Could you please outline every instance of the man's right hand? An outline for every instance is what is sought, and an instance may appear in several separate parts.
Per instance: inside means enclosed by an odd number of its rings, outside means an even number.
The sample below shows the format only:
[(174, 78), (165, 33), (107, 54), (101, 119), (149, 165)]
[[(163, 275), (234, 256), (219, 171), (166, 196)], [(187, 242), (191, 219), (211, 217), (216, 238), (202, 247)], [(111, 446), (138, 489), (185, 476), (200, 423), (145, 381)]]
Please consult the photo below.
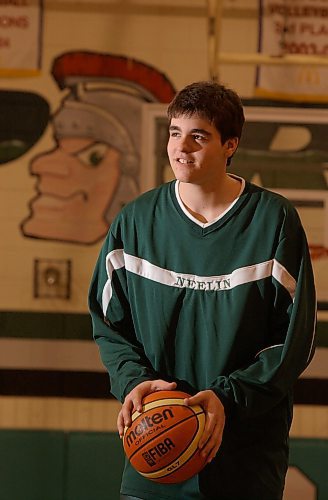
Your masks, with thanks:
[(162, 390), (167, 391), (176, 389), (177, 384), (174, 382), (170, 383), (160, 379), (157, 380), (145, 381), (136, 386), (126, 397), (117, 418), (117, 424), (118, 432), (121, 439), (123, 436), (125, 427), (129, 427), (131, 424), (131, 416), (134, 411), (142, 412), (142, 401), (145, 396), (151, 393)]

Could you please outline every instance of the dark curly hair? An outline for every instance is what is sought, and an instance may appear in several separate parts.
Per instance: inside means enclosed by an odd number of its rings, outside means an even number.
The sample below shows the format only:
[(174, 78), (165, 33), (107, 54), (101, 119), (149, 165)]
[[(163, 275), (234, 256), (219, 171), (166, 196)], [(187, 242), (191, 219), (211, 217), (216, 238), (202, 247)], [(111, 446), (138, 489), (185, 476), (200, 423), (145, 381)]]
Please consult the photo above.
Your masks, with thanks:
[[(208, 121), (215, 126), (220, 135), (222, 144), (224, 144), (228, 139), (236, 137), (240, 139), (245, 118), (241, 100), (236, 92), (222, 85), (212, 81), (200, 81), (188, 85), (178, 92), (168, 107), (167, 113), (169, 121), (173, 118), (181, 116), (190, 117), (195, 114)], [(230, 163), (231, 158), (228, 158), (228, 166)]]

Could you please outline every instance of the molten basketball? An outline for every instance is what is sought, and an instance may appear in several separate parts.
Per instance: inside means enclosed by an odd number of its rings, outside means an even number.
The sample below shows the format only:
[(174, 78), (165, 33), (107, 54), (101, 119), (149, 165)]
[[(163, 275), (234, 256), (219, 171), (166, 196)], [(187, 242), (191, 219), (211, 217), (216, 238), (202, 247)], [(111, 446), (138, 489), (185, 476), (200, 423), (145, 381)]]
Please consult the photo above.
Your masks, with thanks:
[(198, 443), (203, 431), (205, 423), (205, 414), (201, 406), (188, 406), (184, 404), (183, 400), (191, 395), (180, 391), (159, 391), (146, 396), (143, 401), (143, 413), (133, 412), (131, 426), (125, 429), (123, 444), (125, 452), (133, 467), (146, 478), (161, 483), (175, 483), (184, 481), (196, 474), (205, 466), (205, 459), (201, 457), (198, 447)]

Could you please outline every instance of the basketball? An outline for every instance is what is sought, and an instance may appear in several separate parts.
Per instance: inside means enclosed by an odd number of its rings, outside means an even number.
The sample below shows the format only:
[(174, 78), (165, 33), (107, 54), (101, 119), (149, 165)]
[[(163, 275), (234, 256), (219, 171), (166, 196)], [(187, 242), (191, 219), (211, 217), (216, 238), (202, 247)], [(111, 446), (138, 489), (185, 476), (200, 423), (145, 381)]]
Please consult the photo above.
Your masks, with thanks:
[(131, 464), (141, 475), (150, 480), (162, 483), (176, 483), (184, 481), (196, 474), (205, 466), (206, 460), (201, 457), (198, 447), (198, 443), (203, 431), (205, 423), (205, 413), (200, 405), (188, 406), (184, 404), (184, 399), (191, 396), (187, 393), (179, 391), (157, 391), (143, 398), (143, 413), (136, 412), (132, 414), (132, 425), (125, 429), (123, 440), (124, 450)]

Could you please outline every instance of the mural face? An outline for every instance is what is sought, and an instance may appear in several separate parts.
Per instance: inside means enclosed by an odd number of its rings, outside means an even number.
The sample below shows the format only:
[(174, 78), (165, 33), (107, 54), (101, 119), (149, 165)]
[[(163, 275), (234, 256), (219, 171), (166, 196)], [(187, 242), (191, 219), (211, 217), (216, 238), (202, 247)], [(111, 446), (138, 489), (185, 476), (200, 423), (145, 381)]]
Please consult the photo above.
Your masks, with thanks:
[(23, 235), (27, 237), (82, 244), (94, 244), (105, 236), (113, 219), (123, 206), (139, 194), (139, 181), (142, 107), (145, 102), (169, 102), (175, 94), (175, 90), (165, 76), (143, 63), (123, 57), (89, 52), (72, 52), (60, 56), (54, 61), (52, 74), (61, 89), (66, 89), (65, 96), (50, 122), (54, 132), (55, 147), (51, 151), (41, 152), (31, 162), (29, 168), (31, 175), (36, 176), (36, 194), (29, 202), (30, 213), (21, 224)]
[(31, 174), (37, 176), (36, 188), (39, 194), (31, 201), (31, 215), (23, 224), (23, 231), (25, 235), (48, 239), (52, 239), (88, 243), (96, 241), (108, 231), (108, 223), (104, 217), (107, 207), (113, 198), (118, 186), (121, 174), (119, 165), (120, 153), (109, 145), (84, 138), (67, 137), (58, 140), (58, 147), (51, 151), (40, 155), (33, 160), (30, 167)]

